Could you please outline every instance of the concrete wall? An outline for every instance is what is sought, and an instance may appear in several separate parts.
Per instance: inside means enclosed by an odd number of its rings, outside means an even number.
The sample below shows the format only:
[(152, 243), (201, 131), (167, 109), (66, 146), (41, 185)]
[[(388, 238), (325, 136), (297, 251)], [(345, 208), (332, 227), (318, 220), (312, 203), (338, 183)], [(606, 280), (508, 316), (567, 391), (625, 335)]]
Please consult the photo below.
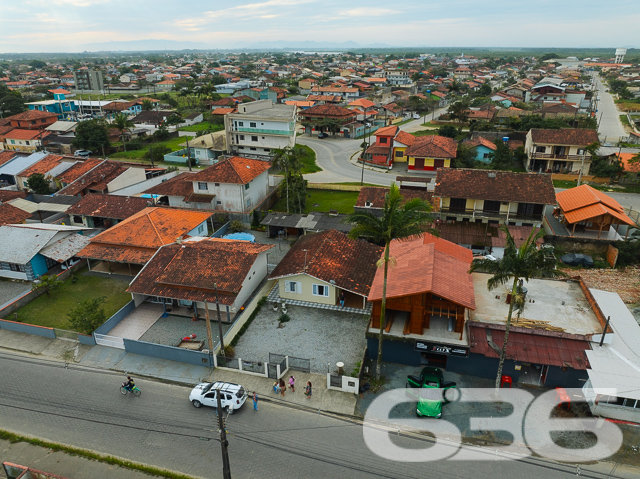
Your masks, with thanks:
[[(300, 274), (293, 276), (279, 279), (278, 281), (279, 293), (281, 298), (295, 300), (306, 301), (323, 304), (335, 305), (337, 301), (336, 294), (336, 287), (330, 284), (318, 279), (305, 274)], [(285, 281), (295, 281), (301, 283), (300, 286), (301, 292), (297, 293), (285, 292)], [(325, 286), (329, 288), (329, 296), (326, 297), (313, 295), (313, 284), (317, 284)]]
[(212, 366), (209, 354), (198, 351), (194, 351), (170, 346), (156, 344), (140, 341), (128, 339), (124, 338), (125, 349), (128, 353), (137, 354), (186, 363), (201, 366)]
[(133, 299), (117, 312), (104, 323), (94, 331), (99, 334), (106, 334), (110, 331), (129, 314), (135, 309), (136, 305)]
[(3, 329), (11, 331), (18, 332), (35, 335), (50, 338), (56, 338), (54, 329), (38, 326), (21, 323), (5, 320), (0, 320), (0, 329)]
[(129, 186), (144, 182), (146, 179), (146, 174), (143, 168), (133, 168), (129, 168), (116, 178), (107, 184), (107, 191), (110, 192), (119, 190)]
[(139, 194), (144, 191), (163, 182), (176, 176), (182, 172), (177, 171), (173, 172), (169, 172), (164, 175), (159, 176), (146, 180), (137, 183), (130, 186), (124, 187), (114, 191), (110, 191), (110, 194), (121, 196), (133, 196)]
[(601, 416), (624, 421), (630, 421), (636, 423), (640, 422), (640, 409), (614, 405), (601, 402), (591, 408), (593, 415)]
[(78, 334), (78, 340), (80, 344), (92, 346), (96, 345), (96, 342), (93, 336), (89, 336), (81, 334)]

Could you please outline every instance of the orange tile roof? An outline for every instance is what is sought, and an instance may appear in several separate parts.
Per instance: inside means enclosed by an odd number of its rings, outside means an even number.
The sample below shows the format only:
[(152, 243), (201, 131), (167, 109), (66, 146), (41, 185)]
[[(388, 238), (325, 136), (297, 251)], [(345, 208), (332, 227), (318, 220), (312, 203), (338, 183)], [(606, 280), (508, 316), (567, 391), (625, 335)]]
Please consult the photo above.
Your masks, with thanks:
[(51, 133), (50, 131), (46, 131), (30, 130), (16, 128), (8, 132), (4, 135), (6, 139), (27, 140), (41, 140), (49, 136)]
[(365, 99), (360, 99), (352, 101), (347, 105), (349, 106), (359, 106), (364, 108), (368, 108), (372, 107), (376, 104), (375, 103), (369, 100)]
[(238, 109), (234, 108), (230, 108), (220, 107), (222, 108), (218, 108), (211, 110), (211, 115), (225, 115), (231, 113), (236, 113)]
[(623, 165), (624, 171), (640, 173), (640, 161), (630, 162), (631, 159), (638, 155), (635, 153), (620, 153), (616, 155)]
[(2, 165), (6, 163), (18, 155), (18, 153), (14, 151), (8, 150), (0, 150), (0, 165)]
[(431, 136), (425, 136), (416, 138), (415, 142), (409, 147), (405, 151), (406, 156), (419, 157), (446, 158), (455, 158), (457, 154), (457, 144), (455, 140), (451, 138), (435, 135)]
[[(394, 258), (396, 264), (388, 269), (387, 298), (401, 297), (430, 292), (447, 300), (471, 309), (475, 309), (475, 296), (472, 278), (468, 272), (473, 258), (471, 250), (428, 234), (408, 240), (392, 240), (390, 247), (390, 257)], [(381, 300), (382, 296), (384, 269), (378, 267), (369, 296), (369, 301)]]
[(250, 159), (241, 157), (231, 157), (215, 164), (197, 173), (190, 179), (191, 181), (242, 184), (248, 183), (270, 168), (270, 163), (266, 161)]
[(89, 171), (97, 166), (105, 160), (94, 158), (89, 158), (83, 161), (79, 161), (64, 172), (59, 174), (56, 178), (62, 182), (68, 184), (74, 181)]
[(394, 125), (390, 126), (384, 127), (378, 129), (375, 133), (375, 136), (395, 136), (398, 130), (398, 126), (392, 126)]
[[(197, 241), (185, 241), (181, 245), (171, 244), (160, 248), (157, 253), (130, 285), (128, 292), (195, 301), (204, 301), (215, 302), (216, 298), (214, 283), (218, 287), (220, 304), (234, 304), (236, 298), (259, 255), (275, 246), (244, 241), (213, 238), (208, 238)], [(197, 264), (197, 268), (192, 267)]]
[(412, 146), (416, 139), (416, 137), (411, 134), (406, 132), (402, 130), (400, 130), (393, 140), (408, 146)]
[(62, 156), (54, 155), (47, 155), (46, 157), (34, 164), (30, 167), (20, 173), (20, 176), (25, 177), (29, 177), (34, 174), (45, 174), (50, 171), (57, 166), (58, 166), (63, 158)]
[(568, 189), (555, 194), (559, 206), (563, 212), (568, 223), (572, 224), (595, 217), (609, 214), (623, 223), (634, 226), (635, 222), (625, 214), (621, 205), (615, 200), (609, 196), (595, 189), (588, 185), (582, 185), (577, 187)]
[(13, 121), (16, 120), (27, 120), (44, 119), (59, 116), (55, 113), (45, 112), (38, 110), (28, 110), (26, 111), (9, 117), (7, 118)]
[(23, 223), (27, 219), (31, 217), (31, 214), (8, 203), (0, 203), (0, 225), (11, 224), (16, 224)]

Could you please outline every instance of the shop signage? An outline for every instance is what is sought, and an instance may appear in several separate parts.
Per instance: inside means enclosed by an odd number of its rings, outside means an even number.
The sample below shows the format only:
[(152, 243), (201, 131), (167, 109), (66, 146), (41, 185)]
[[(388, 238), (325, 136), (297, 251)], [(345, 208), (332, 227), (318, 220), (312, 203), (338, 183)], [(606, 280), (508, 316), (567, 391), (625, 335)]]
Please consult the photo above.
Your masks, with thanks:
[(423, 341), (421, 340), (416, 340), (415, 345), (415, 350), (417, 351), (435, 354), (455, 356), (462, 357), (468, 357), (469, 353), (469, 348), (461, 346), (455, 346), (444, 344)]

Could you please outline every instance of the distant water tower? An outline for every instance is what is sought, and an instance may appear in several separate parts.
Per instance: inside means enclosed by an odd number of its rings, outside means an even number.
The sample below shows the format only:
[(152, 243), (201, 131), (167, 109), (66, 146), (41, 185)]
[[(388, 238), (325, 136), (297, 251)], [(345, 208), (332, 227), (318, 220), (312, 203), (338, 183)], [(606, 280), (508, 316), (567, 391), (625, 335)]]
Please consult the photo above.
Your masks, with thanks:
[(615, 63), (618, 64), (623, 63), (624, 59), (624, 57), (627, 53), (627, 49), (625, 48), (617, 48), (615, 54)]

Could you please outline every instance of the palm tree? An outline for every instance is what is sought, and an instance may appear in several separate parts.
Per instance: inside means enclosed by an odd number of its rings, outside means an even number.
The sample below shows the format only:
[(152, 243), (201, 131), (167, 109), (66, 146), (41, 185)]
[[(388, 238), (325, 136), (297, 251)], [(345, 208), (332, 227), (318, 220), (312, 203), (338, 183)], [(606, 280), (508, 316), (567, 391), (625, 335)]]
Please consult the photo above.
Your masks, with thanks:
[(129, 130), (130, 128), (134, 126), (134, 123), (130, 120), (128, 116), (122, 113), (117, 113), (114, 117), (113, 122), (113, 126), (120, 131), (121, 138), (122, 138), (124, 152), (126, 150), (124, 132)]
[(273, 165), (274, 166), (285, 173), (285, 179), (286, 195), (287, 213), (289, 213), (290, 197), (290, 188), (296, 184), (294, 177), (301, 176), (300, 171), (302, 167), (301, 160), (301, 153), (299, 148), (284, 147), (286, 148), (274, 150)]
[(515, 241), (505, 224), (499, 228), (506, 234), (506, 244), (503, 258), (497, 261), (490, 259), (478, 259), (474, 260), (469, 271), (471, 273), (477, 271), (489, 273), (493, 275), (486, 284), (489, 290), (505, 284), (512, 280), (511, 291), (511, 298), (506, 323), (504, 341), (501, 350), (495, 384), (495, 389), (499, 389), (503, 366), (506, 356), (506, 352), (513, 313), (515, 308), (519, 315), (524, 307), (524, 301), (518, 301), (522, 296), (522, 283), (533, 278), (558, 278), (567, 276), (565, 272), (555, 269), (556, 261), (545, 256), (545, 251), (537, 248), (536, 242), (546, 234), (542, 228), (538, 232), (535, 228), (520, 247), (516, 247)]
[(382, 300), (380, 316), (380, 327), (378, 341), (378, 351), (376, 369), (376, 379), (380, 379), (382, 358), (383, 333), (385, 326), (386, 296), (389, 263), (393, 261), (389, 254), (391, 241), (395, 239), (402, 240), (409, 240), (425, 231), (436, 232), (428, 229), (427, 225), (431, 223), (430, 204), (418, 198), (405, 202), (397, 185), (393, 182), (386, 196), (381, 218), (368, 212), (350, 214), (346, 221), (355, 225), (349, 234), (351, 238), (365, 238), (377, 244), (384, 245), (384, 258), (377, 263), (379, 267), (384, 265)]

